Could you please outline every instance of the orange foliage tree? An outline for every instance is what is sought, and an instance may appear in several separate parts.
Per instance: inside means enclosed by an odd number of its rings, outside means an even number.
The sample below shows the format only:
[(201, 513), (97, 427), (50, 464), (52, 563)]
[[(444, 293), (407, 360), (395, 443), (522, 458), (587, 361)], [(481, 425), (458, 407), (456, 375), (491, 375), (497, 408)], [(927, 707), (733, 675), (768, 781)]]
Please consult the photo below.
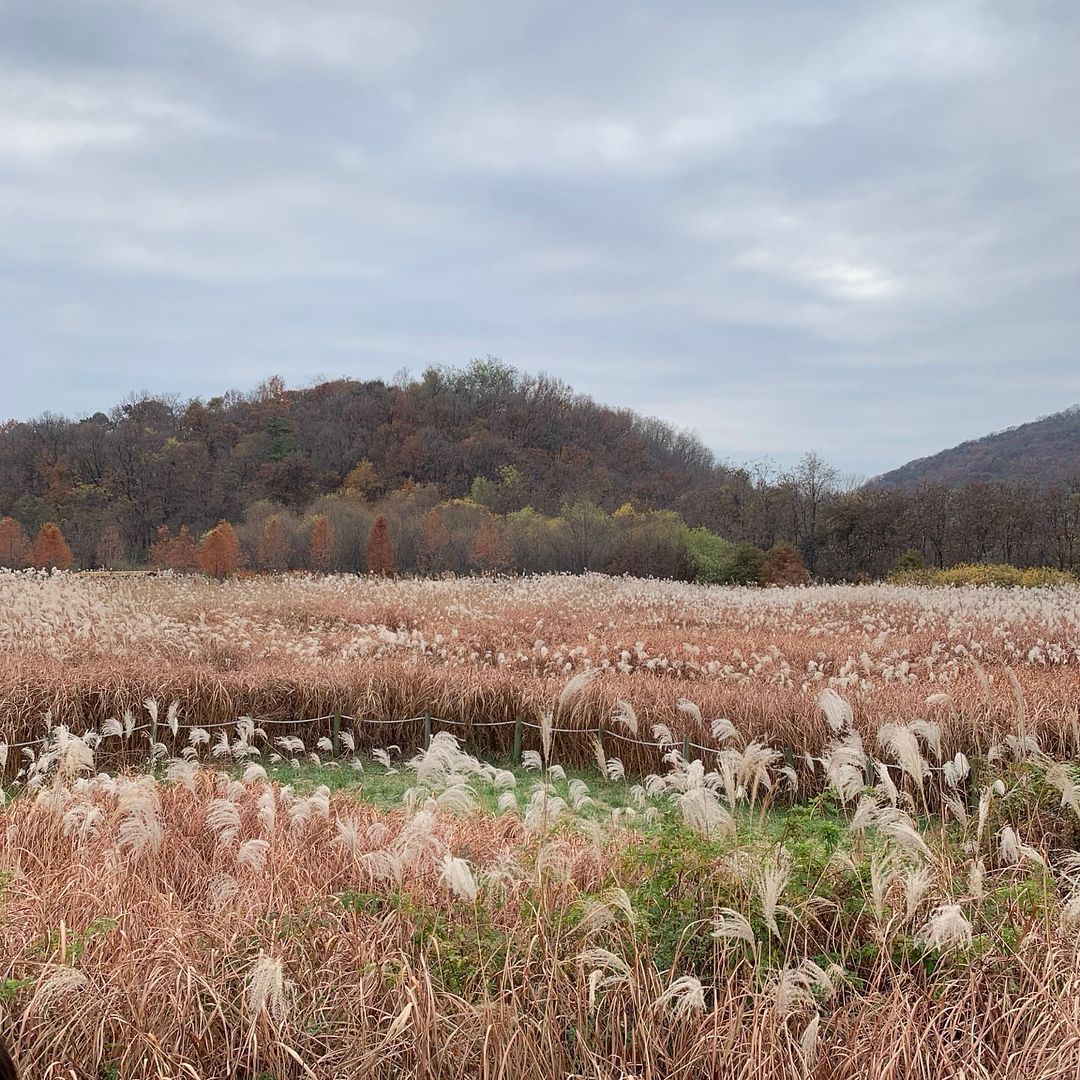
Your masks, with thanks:
[(245, 561), (234, 529), (228, 522), (222, 521), (203, 536), (198, 548), (198, 568), (208, 575), (222, 579), (236, 572), (243, 567)]
[(52, 522), (47, 522), (40, 530), (29, 552), (29, 564), (40, 569), (53, 569), (66, 570), (71, 567), (73, 560), (72, 552), (58, 526)]
[(495, 517), (489, 517), (482, 521), (476, 532), (468, 554), (469, 564), (476, 568), (488, 572), (494, 572), (505, 569), (509, 566), (511, 558), (510, 548), (502, 529)]
[(171, 532), (167, 526), (163, 525), (157, 528), (154, 541), (150, 545), (148, 551), (148, 562), (151, 567), (157, 569), (165, 569), (168, 565), (167, 559), (169, 546), (172, 542)]
[(780, 543), (771, 548), (766, 554), (759, 578), (761, 585), (796, 585), (809, 583), (810, 577), (799, 552), (792, 544)]
[(278, 517), (274, 514), (265, 523), (258, 547), (256, 556), (260, 569), (279, 572), (287, 569), (290, 552), (290, 547), (287, 535)]
[(395, 548), (391, 538), (388, 525), (384, 516), (380, 514), (376, 519), (369, 534), (365, 549), (365, 561), (368, 572), (379, 576), (392, 577), (396, 573), (395, 558)]
[(29, 539), (20, 523), (11, 517), (0, 518), (0, 566), (16, 569), (26, 566), (30, 544)]
[(436, 571), (442, 569), (450, 542), (449, 532), (442, 515), (437, 508), (431, 508), (421, 520), (418, 552), (420, 565), (427, 571)]
[(198, 569), (198, 547), (187, 526), (181, 525), (178, 535), (172, 542), (169, 553), (169, 567), (175, 570), (193, 570)]
[(159, 526), (155, 542), (151, 544), (149, 551), (149, 561), (151, 566), (160, 569), (170, 569), (178, 571), (191, 571), (199, 568), (198, 557), (198, 548), (186, 525), (182, 525), (177, 536), (173, 538), (167, 526)]
[(308, 544), (309, 552), (309, 564), (311, 569), (323, 573), (328, 572), (333, 564), (335, 556), (335, 539), (333, 529), (325, 515), (319, 515), (315, 520), (310, 531)]
[(114, 570), (123, 567), (127, 562), (127, 552), (118, 526), (114, 523), (109, 523), (102, 531), (97, 542), (95, 556), (95, 565), (101, 568)]

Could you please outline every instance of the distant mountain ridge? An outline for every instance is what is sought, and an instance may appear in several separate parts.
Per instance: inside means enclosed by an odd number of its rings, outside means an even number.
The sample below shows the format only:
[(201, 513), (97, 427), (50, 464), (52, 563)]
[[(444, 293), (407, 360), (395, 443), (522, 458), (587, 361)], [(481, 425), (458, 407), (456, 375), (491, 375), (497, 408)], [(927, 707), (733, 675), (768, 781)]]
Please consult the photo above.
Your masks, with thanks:
[(876, 486), (909, 490), (922, 484), (939, 483), (952, 487), (970, 483), (1029, 483), (1041, 486), (1069, 486), (1080, 482), (1080, 404), (1066, 410), (975, 439), (926, 457), (916, 459), (875, 479), (872, 483)]

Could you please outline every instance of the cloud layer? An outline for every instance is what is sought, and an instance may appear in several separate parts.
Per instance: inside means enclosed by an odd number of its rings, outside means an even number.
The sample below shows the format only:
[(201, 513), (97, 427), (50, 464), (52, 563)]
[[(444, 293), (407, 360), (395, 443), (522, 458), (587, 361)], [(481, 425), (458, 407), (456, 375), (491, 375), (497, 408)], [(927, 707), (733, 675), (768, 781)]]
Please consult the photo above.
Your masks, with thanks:
[(11, 0), (0, 8), (0, 303), (5, 416), (94, 412), (136, 389), (211, 394), (277, 373), (299, 385), (318, 375), (372, 377), (492, 353), (524, 369), (550, 371), (595, 396), (693, 426), (721, 456), (793, 458), (811, 446), (845, 469), (869, 473), (1080, 400), (1080, 129), (1080, 9), (1066, 2), (754, 3), (358, 3), (353, 0), (99, 0)]

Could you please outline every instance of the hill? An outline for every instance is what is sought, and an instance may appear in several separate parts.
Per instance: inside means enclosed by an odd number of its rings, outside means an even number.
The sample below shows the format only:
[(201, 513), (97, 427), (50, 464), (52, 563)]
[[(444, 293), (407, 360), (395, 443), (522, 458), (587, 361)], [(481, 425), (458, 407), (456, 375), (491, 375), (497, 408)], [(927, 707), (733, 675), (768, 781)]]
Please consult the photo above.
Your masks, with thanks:
[(0, 426), (0, 518), (10, 514), (32, 533), (45, 521), (59, 521), (80, 563), (91, 566), (97, 541), (106, 525), (118, 527), (127, 552), (144, 556), (159, 528), (186, 525), (197, 535), (220, 520), (242, 521), (258, 503), (300, 514), (327, 497), (349, 493), (372, 501), (413, 486), (442, 501), (471, 496), (499, 515), (530, 506), (540, 513), (556, 513), (565, 501), (586, 500), (609, 511), (629, 502), (647, 509), (667, 509), (726, 474), (696, 436), (626, 409), (606, 407), (546, 376), (528, 376), (490, 358), (461, 369), (429, 368), (420, 378), (398, 384), (342, 379), (303, 389), (287, 389), (280, 379), (270, 379), (250, 394), (233, 392), (207, 400), (136, 395), (108, 412), (74, 420), (52, 414)]
[(954, 487), (972, 483), (1029, 484), (1069, 487), (1080, 482), (1080, 405), (1068, 410), (976, 439), (927, 457), (914, 460), (877, 478), (874, 483), (879, 486), (911, 490), (921, 484), (938, 483)]

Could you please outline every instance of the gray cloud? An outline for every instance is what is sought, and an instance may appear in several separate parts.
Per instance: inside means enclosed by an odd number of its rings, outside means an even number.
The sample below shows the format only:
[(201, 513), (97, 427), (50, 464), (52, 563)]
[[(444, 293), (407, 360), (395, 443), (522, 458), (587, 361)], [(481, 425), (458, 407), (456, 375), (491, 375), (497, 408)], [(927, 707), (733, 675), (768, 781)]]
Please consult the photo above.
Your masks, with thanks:
[(1080, 213), (1077, 209), (1080, 13), (1069, 3), (852, 2), (514, 4), (356, 3), (351, 0), (7, 2), (0, 11), (0, 301), (6, 415), (95, 411), (135, 389), (210, 394), (278, 372), (299, 385), (318, 374), (370, 377), (493, 353), (525, 369), (550, 371), (597, 397), (694, 426), (721, 456), (793, 458), (813, 446), (843, 468), (867, 473), (1080, 400)]

